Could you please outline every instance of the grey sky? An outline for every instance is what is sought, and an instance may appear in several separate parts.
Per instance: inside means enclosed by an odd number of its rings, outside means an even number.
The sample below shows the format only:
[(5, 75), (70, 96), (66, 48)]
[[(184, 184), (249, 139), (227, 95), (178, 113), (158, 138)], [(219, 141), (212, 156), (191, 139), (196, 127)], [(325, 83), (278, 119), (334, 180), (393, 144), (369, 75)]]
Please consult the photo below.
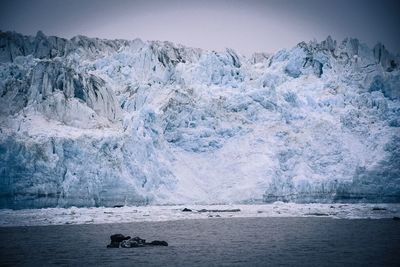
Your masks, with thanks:
[(372, 46), (380, 40), (393, 52), (400, 53), (400, 1), (366, 0), (319, 0), (272, 0), (268, 1), (256, 0), (239, 1), (235, 0), (211, 0), (191, 1), (173, 0), (169, 1), (157, 0), (153, 1), (137, 0), (91, 0), (31, 0), (0, 0), (0, 30), (13, 30), (21, 33), (33, 35), (40, 29), (47, 35), (55, 35), (68, 38), (80, 34), (92, 37), (129, 39), (140, 38), (146, 40), (167, 40), (190, 46), (214, 50), (222, 50), (226, 47), (231, 47), (244, 54), (260, 51), (273, 52), (281, 48), (290, 48), (300, 41), (316, 39), (320, 41), (330, 35), (334, 38), (340, 40), (347, 36), (356, 37)]

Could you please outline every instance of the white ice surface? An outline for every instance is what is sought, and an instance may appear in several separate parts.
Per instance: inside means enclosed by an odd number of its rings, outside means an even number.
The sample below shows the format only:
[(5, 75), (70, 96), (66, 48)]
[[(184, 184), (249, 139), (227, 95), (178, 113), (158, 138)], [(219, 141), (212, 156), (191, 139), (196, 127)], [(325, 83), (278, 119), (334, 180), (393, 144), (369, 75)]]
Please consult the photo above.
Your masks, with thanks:
[[(56, 225), (71, 224), (94, 224), (138, 222), (167, 221), (194, 219), (244, 218), (257, 217), (328, 217), (338, 219), (376, 219), (400, 217), (400, 204), (301, 204), (276, 202), (272, 204), (248, 205), (188, 205), (184, 206), (180, 205), (168, 206), (137, 206), (132, 207), (126, 206), (119, 208), (75, 208), (77, 207), (65, 208), (31, 209), (19, 210), (10, 210), (6, 209), (0, 210), (0, 227), (21, 226)], [(198, 212), (203, 209), (210, 210), (225, 210), (240, 209), (240, 212)], [(185, 208), (190, 208), (193, 212), (181, 212)]]
[(1, 33), (0, 38), (0, 145), (0, 207), (13, 209), (75, 206), (84, 207), (125, 205), (205, 204), (256, 203), (280, 201), (304, 203), (323, 202), (400, 202), (400, 61), (379, 44), (372, 49), (352, 38), (337, 44), (330, 38), (320, 43), (301, 43), (289, 50), (282, 50), (272, 55), (258, 54), (248, 59), (229, 49), (219, 52), (190, 48), (168, 42), (105, 40), (80, 36), (67, 40), (38, 33), (35, 38), (13, 33)]

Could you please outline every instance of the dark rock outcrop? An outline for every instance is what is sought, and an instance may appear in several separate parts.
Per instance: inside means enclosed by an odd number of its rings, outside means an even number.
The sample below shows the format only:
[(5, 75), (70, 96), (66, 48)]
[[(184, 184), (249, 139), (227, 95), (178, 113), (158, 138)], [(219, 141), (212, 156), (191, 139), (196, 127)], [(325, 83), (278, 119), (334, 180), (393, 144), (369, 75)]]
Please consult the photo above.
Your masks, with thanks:
[(168, 243), (165, 241), (153, 240), (155, 241), (153, 241), (149, 243), (147, 243), (147, 245), (156, 246), (168, 246)]
[(110, 236), (111, 241), (109, 245), (107, 245), (107, 248), (118, 248), (120, 247), (120, 243), (131, 238), (130, 236), (125, 236), (121, 234), (114, 234)]
[(156, 246), (168, 246), (168, 245), (167, 241), (155, 240), (151, 242), (146, 242), (146, 240), (139, 237), (135, 237), (131, 238), (130, 236), (125, 236), (121, 234), (115, 234), (110, 236), (111, 242), (107, 247), (108, 248), (130, 248), (135, 247)]
[(115, 242), (111, 241), (111, 242), (108, 246), (107, 244), (107, 248), (119, 248), (120, 244), (120, 242)]
[(184, 212), (192, 212), (192, 210), (187, 208), (185, 208), (181, 211)]
[(122, 241), (121, 243), (121, 247), (124, 248), (138, 247), (142, 247), (146, 245), (146, 240), (139, 237), (135, 237), (127, 240)]
[(381, 211), (386, 210), (386, 208), (378, 207), (373, 207), (372, 210), (375, 211)]
[(126, 238), (124, 235), (120, 234), (115, 234), (110, 236), (111, 242), (123, 242), (121, 241), (126, 240), (130, 239), (130, 236), (126, 236)]

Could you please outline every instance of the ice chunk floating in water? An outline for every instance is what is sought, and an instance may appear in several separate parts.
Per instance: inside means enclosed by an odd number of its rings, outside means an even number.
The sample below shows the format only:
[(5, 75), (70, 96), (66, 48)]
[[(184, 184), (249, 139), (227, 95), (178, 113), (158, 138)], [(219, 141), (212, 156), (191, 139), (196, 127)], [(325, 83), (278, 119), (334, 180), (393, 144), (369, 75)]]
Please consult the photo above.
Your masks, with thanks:
[(226, 203), (255, 203), (280, 201), (303, 202), (400, 202), (400, 60), (379, 44), (372, 49), (355, 39), (346, 39), (339, 44), (330, 38), (322, 42), (301, 43), (290, 50), (282, 50), (274, 54), (255, 54), (248, 59), (229, 49), (219, 52), (190, 48), (168, 42), (108, 40), (78, 36), (69, 40), (56, 37), (49, 37), (40, 32), (33, 37), (3, 31), (0, 35), (0, 208), (80, 207), (125, 205), (194, 203), (201, 204)]
[(288, 203), (276, 202), (272, 204), (254, 204), (246, 205), (242, 204), (234, 205), (190, 205), (191, 211), (182, 212), (182, 206), (168, 206), (170, 205), (157, 206), (153, 205), (132, 207), (127, 206), (120, 208), (107, 208), (103, 207), (77, 208), (75, 207), (67, 208), (27, 209), (18, 210), (0, 209), (0, 227), (19, 226), (27, 226), (75, 224), (112, 224), (136, 222), (173, 221), (178, 220), (201, 219), (237, 218), (296, 217), (322, 217), (340, 219), (389, 219), (398, 220), (400, 217), (400, 204), (368, 204), (364, 203), (350, 204), (322, 204), (318, 203), (306, 204)]

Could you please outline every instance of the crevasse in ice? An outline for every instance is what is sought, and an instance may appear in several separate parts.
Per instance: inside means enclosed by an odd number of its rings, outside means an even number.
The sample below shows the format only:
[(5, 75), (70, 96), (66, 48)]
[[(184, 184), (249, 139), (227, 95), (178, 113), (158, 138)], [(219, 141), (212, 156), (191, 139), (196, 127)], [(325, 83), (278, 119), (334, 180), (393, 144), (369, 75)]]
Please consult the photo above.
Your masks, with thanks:
[(381, 43), (371, 49), (356, 39), (345, 39), (340, 44), (329, 37), (321, 42), (303, 42), (290, 50), (282, 50), (274, 54), (256, 53), (250, 57), (241, 56), (231, 49), (221, 52), (201, 50), (167, 42), (134, 40), (106, 40), (78, 36), (68, 40), (39, 33), (34, 37), (8, 32), (0, 32), (0, 208), (22, 208), (199, 203), (245, 203), (283, 201), (304, 202), (400, 202), (400, 58), (389, 53)]

